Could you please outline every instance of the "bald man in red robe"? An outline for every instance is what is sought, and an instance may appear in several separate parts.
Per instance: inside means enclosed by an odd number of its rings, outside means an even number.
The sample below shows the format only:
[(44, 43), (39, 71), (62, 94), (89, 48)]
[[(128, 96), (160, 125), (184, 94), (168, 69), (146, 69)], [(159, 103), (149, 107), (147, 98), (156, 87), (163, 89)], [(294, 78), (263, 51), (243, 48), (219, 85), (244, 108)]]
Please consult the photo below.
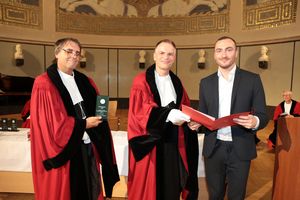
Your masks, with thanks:
[(155, 64), (148, 68), (146, 72), (138, 75), (134, 80), (131, 88), (128, 119), (129, 159), (128, 190), (128, 200), (179, 200), (180, 196), (184, 199), (198, 199), (198, 181), (197, 177), (198, 157), (198, 144), (197, 135), (195, 131), (200, 125), (190, 121), (189, 117), (180, 111), (182, 105), (190, 105), (189, 99), (178, 77), (170, 70), (176, 58), (176, 48), (174, 43), (170, 40), (165, 40), (158, 42), (155, 49), (154, 56)]

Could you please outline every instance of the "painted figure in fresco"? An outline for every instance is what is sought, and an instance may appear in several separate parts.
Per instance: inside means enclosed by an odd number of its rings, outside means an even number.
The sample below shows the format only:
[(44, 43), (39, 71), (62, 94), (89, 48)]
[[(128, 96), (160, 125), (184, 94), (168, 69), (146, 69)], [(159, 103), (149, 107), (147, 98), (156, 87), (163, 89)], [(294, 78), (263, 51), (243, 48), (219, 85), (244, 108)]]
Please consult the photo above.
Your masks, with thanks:
[(227, 3), (227, 0), (175, 0), (168, 0), (163, 3), (159, 5), (157, 5), (151, 8), (148, 13), (148, 17), (167, 16), (175, 16), (173, 15), (180, 16), (189, 16), (189, 15), (197, 13), (197, 9), (201, 9), (199, 8), (205, 6), (209, 8), (209, 10), (213, 12), (217, 12), (226, 7)]
[[(119, 0), (80, 0), (60, 0), (60, 4), (59, 7), (67, 11), (72, 12), (78, 11), (78, 9), (85, 7), (88, 9), (93, 9), (92, 13), (99, 15), (116, 16), (137, 16), (137, 11), (135, 7), (124, 2), (125, 1)], [(85, 12), (87, 11), (82, 11)]]
[(260, 4), (268, 2), (270, 2), (270, 0), (247, 0), (246, 3), (247, 6), (250, 5)]

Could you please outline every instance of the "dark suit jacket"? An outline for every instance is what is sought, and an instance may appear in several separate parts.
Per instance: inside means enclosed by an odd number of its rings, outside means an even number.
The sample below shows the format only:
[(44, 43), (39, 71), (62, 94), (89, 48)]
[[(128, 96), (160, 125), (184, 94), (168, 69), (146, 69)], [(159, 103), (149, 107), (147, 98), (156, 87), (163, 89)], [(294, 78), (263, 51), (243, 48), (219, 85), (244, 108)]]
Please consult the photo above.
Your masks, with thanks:
[[(250, 111), (259, 118), (260, 122), (258, 130), (263, 128), (267, 125), (268, 121), (266, 110), (265, 96), (263, 86), (259, 75), (241, 69), (237, 67), (235, 74), (235, 77), (233, 85), (231, 105), (231, 114)], [(199, 91), (199, 110), (202, 112), (212, 116), (218, 119), (219, 100), (218, 77), (217, 72), (201, 80)], [(256, 146), (254, 137), (255, 131), (251, 129), (247, 129), (241, 126), (231, 126), (234, 150), (241, 160), (250, 160), (256, 158)], [(205, 128), (205, 134), (203, 150), (203, 156), (208, 157), (212, 155), (216, 142), (217, 131), (210, 131)]]

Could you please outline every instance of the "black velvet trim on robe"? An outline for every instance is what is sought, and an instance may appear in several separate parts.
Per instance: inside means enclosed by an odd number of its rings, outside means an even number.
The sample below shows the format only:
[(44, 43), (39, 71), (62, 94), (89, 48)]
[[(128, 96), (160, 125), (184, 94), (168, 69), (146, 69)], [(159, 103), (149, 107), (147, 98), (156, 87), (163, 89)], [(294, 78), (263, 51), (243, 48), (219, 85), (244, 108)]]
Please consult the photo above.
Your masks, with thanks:
[(166, 123), (167, 117), (172, 108), (176, 108), (178, 109), (182, 99), (183, 89), (180, 81), (176, 75), (171, 71), (169, 73), (173, 83), (177, 96), (177, 103), (171, 102), (167, 107), (161, 107), (161, 103), (159, 93), (155, 81), (155, 76), (154, 72), (155, 68), (155, 64), (147, 68), (146, 75), (146, 80), (154, 97), (154, 100), (159, 107), (152, 108), (147, 125), (147, 130), (150, 135), (145, 135), (132, 138), (129, 142), (131, 148), (134, 156), (137, 161), (141, 160), (145, 156), (157, 145), (164, 133), (166, 129), (172, 123)]
[[(293, 115), (295, 117), (299, 117), (300, 115), (298, 114), (296, 114), (294, 113), (295, 107), (297, 103), (295, 100), (292, 100), (292, 104), (290, 110), (290, 115)], [(281, 108), (283, 112), (285, 112), (284, 103), (286, 102), (283, 101), (280, 105)]]
[[(53, 168), (57, 168), (62, 166), (67, 163), (66, 162), (70, 160), (75, 153), (76, 152), (77, 152), (81, 144), (84, 132), (86, 125), (86, 121), (82, 119), (75, 119), (75, 124), (70, 138), (68, 142), (64, 148), (59, 154), (52, 158), (43, 161), (43, 164), (46, 170), (50, 170)], [(57, 70), (57, 66), (58, 65), (54, 64), (47, 69), (47, 73), (52, 82), (57, 88), (60, 94), (66, 109), (69, 116), (76, 116), (74, 108), (71, 97), (69, 93), (63, 83), (61, 79)]]
[(75, 124), (72, 135), (71, 136), (67, 144), (64, 148), (59, 154), (52, 158), (47, 159), (43, 161), (44, 168), (48, 171), (52, 169), (53, 168), (58, 168), (62, 166), (74, 156), (78, 150), (77, 146), (81, 144), (83, 134), (82, 136), (80, 133), (80, 129), (85, 128), (85, 120), (75, 119)]
[[(183, 92), (183, 88), (181, 82), (177, 76), (171, 71), (169, 72), (175, 91), (177, 95), (176, 104), (172, 101), (168, 106), (164, 107), (161, 107), (161, 105), (160, 96), (156, 85), (154, 72), (155, 70), (155, 65), (153, 65), (147, 69), (146, 74), (146, 80), (150, 87), (150, 89), (154, 97), (154, 101), (156, 102), (159, 107), (152, 108), (147, 125), (147, 129), (148, 129), (150, 134), (152, 134), (152, 130), (161, 130), (164, 125), (166, 124), (165, 122), (169, 113), (172, 109), (179, 109), (179, 107), (181, 103)], [(153, 134), (157, 134), (157, 131), (153, 131)]]
[[(110, 128), (108, 122), (105, 120), (95, 128), (91, 128), (86, 130), (94, 146), (95, 146), (101, 161), (102, 170), (102, 174), (104, 185), (106, 197), (111, 197), (114, 184), (120, 180), (118, 170), (117, 165), (114, 161), (112, 140)], [(83, 74), (75, 70), (74, 69), (75, 76), (75, 80), (77, 84), (79, 90), (85, 103), (85, 112), (88, 117), (95, 116), (96, 100), (97, 93), (96, 93), (95, 89), (91, 84), (88, 78)]]
[(160, 139), (160, 138), (158, 135), (157, 137), (152, 135), (145, 135), (141, 136), (135, 137), (129, 140), (129, 144), (132, 150), (135, 160), (138, 161), (142, 160), (156, 145), (157, 143)]
[(112, 194), (113, 186), (120, 180), (118, 171), (117, 164), (113, 162), (112, 155), (113, 155), (112, 148), (113, 150), (111, 134), (108, 122), (107, 121), (103, 121), (96, 129), (92, 129), (87, 131), (90, 138), (96, 148), (97, 151), (100, 157), (102, 169), (102, 174), (103, 180), (105, 187), (105, 191), (106, 197), (107, 197), (111, 198)]

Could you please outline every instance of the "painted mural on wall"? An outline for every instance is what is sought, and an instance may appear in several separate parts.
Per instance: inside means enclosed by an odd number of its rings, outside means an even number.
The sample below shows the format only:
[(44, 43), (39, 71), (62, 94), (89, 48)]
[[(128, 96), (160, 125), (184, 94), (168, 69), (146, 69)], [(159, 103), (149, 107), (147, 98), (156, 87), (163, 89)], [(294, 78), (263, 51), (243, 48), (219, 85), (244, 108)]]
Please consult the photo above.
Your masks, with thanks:
[(218, 32), (228, 32), (228, 26), (229, 0), (56, 0), (57, 12), (57, 31), (68, 32), (75, 32), (91, 34), (130, 35), (153, 35), (176, 34), (188, 34)]
[(294, 23), (296, 22), (297, 6), (298, 0), (275, 0), (277, 1), (269, 0), (244, 0), (243, 23), (243, 29), (259, 29), (277, 27), (283, 25)]
[(42, 29), (43, 24), (41, 23), (43, 22), (42, 17), (42, 9), (43, 1), (41, 0), (3, 0), (1, 1), (0, 2), (0, 24), (2, 24), (18, 26), (26, 27), (27, 28)]

